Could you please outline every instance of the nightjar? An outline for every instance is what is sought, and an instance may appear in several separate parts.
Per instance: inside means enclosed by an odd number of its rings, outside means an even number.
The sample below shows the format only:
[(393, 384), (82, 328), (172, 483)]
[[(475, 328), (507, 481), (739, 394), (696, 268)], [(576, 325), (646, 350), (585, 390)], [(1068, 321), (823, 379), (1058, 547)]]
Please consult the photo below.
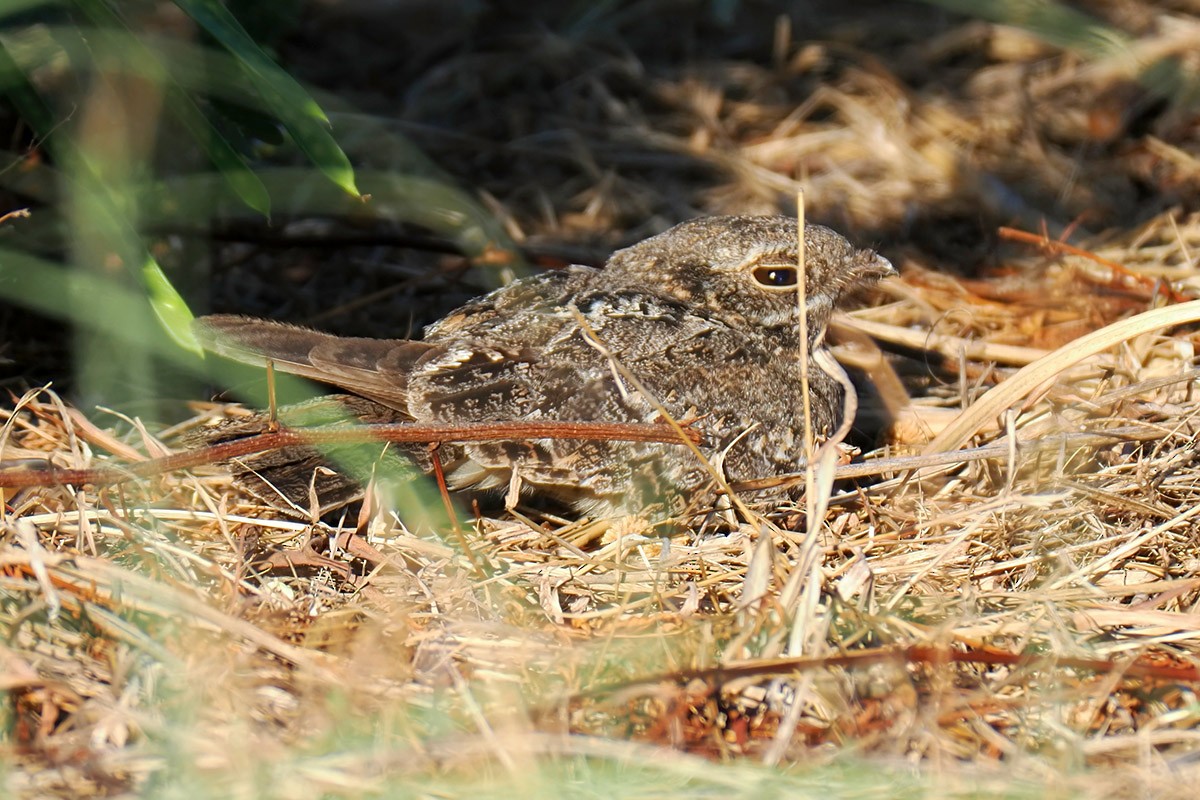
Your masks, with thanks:
[[(426, 329), (423, 340), (343, 338), (280, 323), (222, 314), (196, 320), (196, 333), (206, 348), (239, 361), (261, 365), (270, 359), (279, 369), (339, 387), (348, 392), (281, 411), (281, 420), (291, 427), (351, 417), (362, 421), (449, 424), (515, 421), (655, 422), (663, 409), (677, 420), (688, 418), (702, 438), (700, 449), (731, 483), (796, 471), (805, 463), (799, 349), (820, 349), (828, 319), (844, 291), (895, 273), (887, 259), (855, 247), (833, 230), (816, 224), (805, 227), (808, 342), (801, 342), (797, 290), (797, 222), (782, 216), (719, 216), (691, 220), (613, 254), (603, 269), (575, 266), (515, 281), (461, 307)], [(439, 453), (450, 487), (530, 491), (557, 497), (584, 514), (662, 519), (711, 504), (715, 496), (711, 472), (690, 449), (676, 445), (608, 441), (538, 440), (441, 446)], [(281, 494), (305, 509), (312, 485), (324, 511), (353, 499), (360, 490), (351, 479), (321, 466), (328, 461), (307, 448), (290, 448), (245, 459), (237, 465), (240, 483), (277, 506)], [(826, 436), (842, 422), (842, 385), (810, 360), (811, 416), (815, 438)], [(212, 443), (261, 431), (263, 418), (221, 424), (203, 435)], [(422, 470), (431, 466), (426, 447), (405, 450)]]

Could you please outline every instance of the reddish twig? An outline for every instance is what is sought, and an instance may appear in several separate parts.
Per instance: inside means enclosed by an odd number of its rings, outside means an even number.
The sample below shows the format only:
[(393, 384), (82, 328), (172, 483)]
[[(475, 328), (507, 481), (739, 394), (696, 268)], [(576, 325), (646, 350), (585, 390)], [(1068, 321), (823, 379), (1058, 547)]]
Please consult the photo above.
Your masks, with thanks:
[(468, 558), (476, 575), (481, 579), (488, 578), (487, 574), (476, 557), (470, 545), (460, 524), (456, 510), (450, 496), (449, 489), (439, 451), (440, 443), (431, 443), (429, 452), (435, 478), (444, 507), (451, 525), (452, 531), (458, 541), (460, 549)]
[(988, 648), (959, 650), (946, 646), (916, 644), (906, 646), (886, 647), (814, 657), (777, 658), (696, 670), (677, 671), (581, 692), (576, 697), (594, 696), (628, 688), (632, 686), (692, 681), (697, 679), (723, 681), (758, 676), (782, 675), (831, 668), (854, 668), (889, 662), (926, 664), (965, 663), (1028, 669), (1064, 668), (1097, 673), (1118, 673), (1131, 678), (1146, 678), (1179, 682), (1200, 683), (1200, 668), (1146, 663), (1142, 660), (1124, 663), (1108, 659), (1041, 654), (1012, 653)]
[(440, 443), (434, 443), (430, 445), (429, 452), (435, 478), (444, 507), (455, 532), (461, 536), (462, 532), (458, 522), (457, 514), (451, 499), (439, 451)]
[[(113, 484), (285, 447), (334, 445), (378, 441), (405, 443), (426, 442), (466, 442), (563, 439), (650, 442), (681, 445), (686, 444), (670, 426), (658, 424), (572, 422), (513, 422), (461, 425), (389, 424), (334, 428), (283, 429), (157, 458), (118, 468), (77, 469), (31, 468), (27, 459), (14, 466), (0, 466), (0, 485), (9, 489), (53, 485)], [(691, 433), (694, 442), (699, 436)]]
[(1148, 291), (1152, 297), (1160, 293), (1165, 294), (1173, 303), (1185, 302), (1190, 298), (1176, 291), (1165, 281), (1159, 281), (1148, 276), (1139, 274), (1116, 262), (1104, 258), (1094, 253), (1058, 240), (1051, 239), (1045, 234), (1038, 234), (1007, 227), (1000, 227), (998, 231), (1001, 238), (1033, 245), (1048, 253), (1065, 253), (1081, 257), (1108, 268), (1115, 276), (1138, 285), (1138, 288)]

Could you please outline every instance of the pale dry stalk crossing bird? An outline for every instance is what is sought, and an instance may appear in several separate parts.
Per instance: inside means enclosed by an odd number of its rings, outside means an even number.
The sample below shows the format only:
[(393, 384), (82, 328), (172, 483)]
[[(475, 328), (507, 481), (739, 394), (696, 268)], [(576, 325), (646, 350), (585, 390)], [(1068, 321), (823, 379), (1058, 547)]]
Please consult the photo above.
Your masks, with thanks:
[[(804, 423), (799, 351), (819, 351), (830, 315), (845, 291), (895, 273), (890, 262), (871, 251), (858, 249), (830, 228), (808, 224), (805, 231), (808, 342), (801, 342), (797, 279), (797, 222), (782, 216), (716, 216), (689, 221), (613, 254), (603, 269), (577, 266), (522, 279), (462, 306), (426, 329), (423, 340), (343, 338), (276, 322), (220, 314), (197, 320), (197, 333), (206, 348), (241, 362), (263, 365), (270, 359), (278, 369), (333, 385), (350, 393), (283, 410), (280, 418), (290, 426), (335, 421), (346, 416), (364, 421), (451, 424), (522, 421), (656, 422), (665, 411), (675, 419), (693, 419), (702, 452), (731, 483), (793, 472), (804, 466)], [(709, 467), (685, 446), (616, 441), (540, 440), (447, 445), (438, 450), (451, 488), (532, 492), (554, 496), (584, 514), (662, 519), (711, 504), (717, 491)], [(359, 490), (353, 480), (317, 467), (325, 461), (312, 450), (292, 448), (247, 458), (238, 465), (240, 483), (275, 505), (282, 496), (304, 509), (313, 484), (323, 510), (352, 500)], [(842, 385), (812, 360), (809, 383), (814, 438), (824, 438), (842, 422)], [(204, 434), (209, 441), (227, 440), (262, 430), (263, 418), (220, 425)], [(432, 467), (426, 448), (406, 450), (423, 471)]]

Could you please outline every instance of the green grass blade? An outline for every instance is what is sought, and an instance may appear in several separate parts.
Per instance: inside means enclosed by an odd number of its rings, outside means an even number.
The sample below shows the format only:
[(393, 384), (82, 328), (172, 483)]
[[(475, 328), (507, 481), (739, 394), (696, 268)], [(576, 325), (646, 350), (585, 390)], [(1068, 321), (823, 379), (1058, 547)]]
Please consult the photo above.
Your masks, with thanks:
[(95, 219), (122, 243), (117, 250), (136, 254), (141, 267), (136, 272), (146, 291), (150, 304), (171, 337), (186, 349), (199, 352), (200, 348), (191, 335), (188, 325), (192, 316), (183, 300), (145, 246), (122, 210), (122, 205), (91, 167), (86, 157), (63, 129), (56, 127), (50, 110), (29, 82), (4, 45), (0, 41), (0, 82), (23, 116), (46, 140), (57, 160), (76, 183), (81, 197), (86, 197)]
[(933, 4), (972, 16), (1022, 28), (1048, 43), (1080, 53), (1090, 58), (1102, 58), (1125, 55), (1131, 51), (1131, 38), (1126, 34), (1085, 13), (1051, 0), (926, 0)]
[(186, 128), (239, 198), (249, 207), (266, 216), (270, 216), (270, 198), (264, 186), (254, 175), (248, 163), (206, 117), (188, 91), (179, 85), (156, 52), (142, 43), (137, 33), (130, 29), (125, 21), (101, 0), (74, 0), (77, 5), (97, 27), (89, 35), (95, 48), (119, 55), (114, 61), (118, 63), (136, 65), (137, 74), (160, 85), (166, 90), (167, 107)]
[(168, 279), (159, 264), (150, 254), (146, 253), (141, 269), (142, 283), (147, 292), (148, 299), (159, 321), (174, 342), (184, 349), (201, 355), (203, 350), (191, 331), (191, 322), (194, 317), (186, 303)]
[(33, 9), (45, 7), (58, 7), (63, 5), (62, 0), (6, 0), (0, 10), (0, 21), (6, 17), (19, 15)]
[[(158, 328), (153, 311), (145, 297), (118, 284), (83, 270), (72, 269), (54, 262), (32, 256), (13, 248), (0, 248), (0, 298), (35, 310), (48, 316), (66, 319), (76, 324), (126, 343), (131, 347), (152, 352), (163, 357), (178, 357), (179, 351), (168, 343), (167, 338), (155, 334)], [(71, 294), (92, 298), (92, 303), (74, 305), (64, 299)]]
[[(371, 199), (366, 203), (355, 200), (317, 177), (311, 169), (273, 167), (259, 170), (257, 174), (273, 197), (281, 198), (275, 209), (282, 214), (324, 214), (353, 218), (397, 220), (420, 226), (452, 240), (461, 253), (470, 256), (480, 256), (488, 252), (500, 251), (513, 254), (513, 268), (522, 269), (518, 249), (499, 222), (467, 193), (449, 181), (392, 172), (359, 171), (359, 182)], [(162, 194), (162, 202), (146, 202), (145, 220), (148, 227), (189, 227), (208, 212), (196, 202), (207, 202), (217, 187), (211, 174), (200, 174), (164, 178), (156, 187)], [(287, 205), (290, 198), (295, 206)]]
[(265, 186), (247, 162), (228, 140), (220, 134), (187, 93), (182, 90), (168, 92), (167, 107), (181, 121), (204, 151), (209, 160), (242, 202), (265, 217), (269, 217), (271, 212), (271, 198)]
[(48, 139), (54, 135), (54, 119), (50, 110), (28, 80), (2, 38), (0, 38), (0, 91), (10, 98), (26, 122), (40, 134)]
[(359, 196), (352, 165), (330, 133), (328, 119), (318, 104), (297, 82), (275, 64), (257, 45), (232, 14), (217, 0), (176, 0), (176, 4), (241, 61), (247, 76), (270, 109), (281, 121), (298, 146), (327, 177), (349, 194)]

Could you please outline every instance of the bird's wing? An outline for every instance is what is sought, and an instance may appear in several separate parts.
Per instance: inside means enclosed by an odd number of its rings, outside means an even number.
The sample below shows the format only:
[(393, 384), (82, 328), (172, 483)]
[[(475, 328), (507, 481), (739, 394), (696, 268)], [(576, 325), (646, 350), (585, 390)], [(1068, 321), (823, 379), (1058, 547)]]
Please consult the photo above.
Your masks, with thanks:
[[(657, 417), (659, 401), (673, 417), (681, 418), (697, 400), (675, 390), (675, 372), (686, 367), (671, 360), (671, 347), (704, 338), (713, 332), (714, 324), (690, 314), (677, 302), (636, 291), (586, 290), (556, 303), (552, 297), (512, 313), (476, 315), (470, 325), (457, 328), (454, 340), (445, 342), (445, 349), (422, 360), (411, 378), (410, 408), (418, 420), (454, 424), (508, 420), (551, 421), (649, 422)], [(686, 484), (694, 482), (690, 473), (700, 469), (690, 457), (680, 459), (660, 446), (570, 439), (537, 439), (528, 441), (475, 443), (463, 446), (470, 462), (451, 474), (453, 484), (504, 485), (509, 469), (515, 466), (522, 479), (574, 502), (616, 497), (628, 489), (634, 472), (644, 472), (656, 482)], [(652, 398), (644, 396), (638, 386), (644, 386)]]
[(595, 268), (573, 265), (562, 269), (525, 277), (468, 302), (425, 329), (425, 340), (433, 342), (459, 340), (467, 338), (487, 338), (490, 330), (504, 327), (507, 320), (524, 317), (529, 313), (564, 308), (576, 293), (584, 291), (599, 273)]
[[(667, 396), (677, 370), (689, 368), (671, 356), (675, 348), (709, 347), (721, 324), (692, 314), (680, 302), (632, 290), (588, 290), (560, 299), (545, 291), (536, 304), (526, 304), (511, 313), (493, 313), (483, 306), (449, 337), (439, 328), (430, 332), (444, 348), (423, 358), (411, 378), (411, 408), (416, 416), (441, 422), (466, 421), (476, 422), (526, 418), (626, 422), (640, 421), (655, 412), (620, 374), (627, 367), (654, 392)], [(557, 288), (549, 284), (536, 287), (543, 290)]]
[(409, 340), (341, 337), (282, 323), (233, 315), (211, 315), (196, 319), (192, 328), (204, 348), (220, 355), (246, 364), (264, 366), (269, 361), (282, 371), (336, 386), (408, 414), (408, 386), (410, 374), (418, 360), (439, 348), (435, 345)]

